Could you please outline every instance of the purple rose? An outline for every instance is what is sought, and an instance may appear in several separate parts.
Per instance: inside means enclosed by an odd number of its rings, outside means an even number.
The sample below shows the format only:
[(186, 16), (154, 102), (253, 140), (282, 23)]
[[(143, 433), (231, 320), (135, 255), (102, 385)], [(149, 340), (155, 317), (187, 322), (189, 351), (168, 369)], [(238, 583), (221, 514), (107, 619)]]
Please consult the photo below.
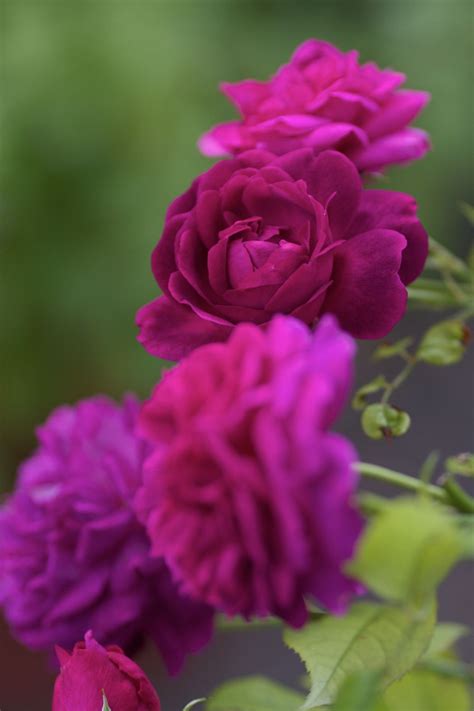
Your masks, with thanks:
[(53, 705), (53, 711), (100, 711), (103, 707), (104, 694), (111, 711), (160, 711), (161, 707), (159, 699), (149, 680), (142, 670), (116, 646), (109, 646), (105, 648), (96, 642), (90, 631), (85, 634), (85, 641), (76, 644), (71, 654), (60, 648), (56, 649), (61, 668), (60, 674), (55, 682)]
[(153, 253), (152, 268), (163, 295), (140, 310), (137, 315), (140, 342), (154, 355), (176, 361), (201, 344), (226, 339), (237, 323), (246, 321), (265, 326), (276, 312), (292, 315), (311, 326), (326, 312), (335, 314), (343, 328), (357, 338), (383, 338), (401, 318), (405, 310), (407, 295), (405, 286), (417, 277), (423, 269), (427, 253), (427, 235), (417, 217), (415, 200), (406, 194), (377, 190), (363, 190), (360, 178), (353, 164), (342, 154), (330, 150), (316, 156), (309, 147), (278, 157), (263, 151), (249, 151), (236, 158), (222, 161), (197, 178), (189, 189), (172, 203), (167, 213), (164, 232)]
[(77, 404), (56, 409), (37, 431), (39, 446), (35, 454), (21, 466), (16, 490), (0, 511), (0, 603), (15, 636), (29, 648), (49, 650), (57, 643), (68, 649), (92, 626), (98, 640), (105, 644), (113, 642), (132, 650), (147, 633), (154, 639), (170, 671), (177, 673), (187, 652), (195, 651), (208, 641), (211, 633), (212, 613), (207, 607), (191, 601), (180, 593), (163, 560), (150, 558), (150, 546), (144, 527), (138, 522), (131, 503), (142, 480), (142, 466), (149, 449), (134, 433), (140, 404), (130, 395), (121, 407), (104, 397), (98, 396)]
[(344, 153), (355, 163), (359, 171), (379, 171), (388, 165), (408, 162), (422, 157), (430, 147), (428, 138), (424, 131), (408, 126), (429, 100), (429, 94), (421, 91), (402, 90), (398, 88), (405, 80), (405, 75), (389, 70), (381, 70), (373, 63), (359, 65), (357, 51), (343, 52), (327, 42), (309, 39), (297, 49), (289, 63), (285, 65), (267, 82), (248, 80), (236, 83), (223, 83), (220, 87), (241, 113), (242, 119), (216, 126), (200, 139), (199, 145), (202, 152), (210, 156), (229, 154), (234, 155), (253, 148), (265, 149), (280, 155), (305, 146), (320, 152), (332, 147)]
[(354, 341), (338, 328), (333, 317), (325, 316), (314, 335), (304, 324), (290, 317), (276, 316), (265, 332), (252, 324), (239, 324), (227, 342), (200, 347), (164, 376), (141, 411), (141, 431), (156, 448), (145, 464), (144, 484), (135, 501), (140, 516), (146, 524), (154, 555), (164, 556), (186, 592), (231, 615), (256, 616), (277, 615), (293, 626), (303, 625), (307, 617), (305, 596), (311, 596), (333, 612), (341, 612), (357, 587), (342, 571), (342, 565), (351, 555), (361, 529), (361, 519), (351, 502), (357, 478), (352, 465), (357, 456), (349, 441), (328, 431), (345, 402), (351, 382)]

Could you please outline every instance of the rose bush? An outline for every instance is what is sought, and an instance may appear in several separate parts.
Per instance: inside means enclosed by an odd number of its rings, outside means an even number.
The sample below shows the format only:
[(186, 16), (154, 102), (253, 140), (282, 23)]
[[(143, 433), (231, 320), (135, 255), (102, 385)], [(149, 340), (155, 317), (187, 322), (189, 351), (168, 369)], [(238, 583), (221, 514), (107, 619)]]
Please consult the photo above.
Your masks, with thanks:
[(56, 650), (61, 669), (55, 684), (52, 711), (100, 711), (103, 705), (104, 694), (112, 711), (160, 711), (161, 707), (159, 699), (149, 680), (137, 664), (127, 657), (119, 647), (115, 646), (104, 647), (97, 643), (90, 631), (85, 634), (85, 641), (76, 644), (71, 654), (60, 648)]
[(164, 232), (152, 255), (153, 274), (164, 295), (140, 309), (137, 315), (140, 342), (154, 355), (176, 361), (203, 343), (226, 339), (237, 323), (246, 321), (265, 326), (275, 313), (291, 314), (311, 326), (326, 312), (335, 314), (344, 329), (358, 338), (379, 338), (385, 336), (404, 314), (407, 297), (406, 285), (415, 279), (423, 268), (427, 254), (427, 235), (416, 214), (416, 203), (410, 195), (380, 190), (364, 190), (354, 165), (342, 154), (332, 151), (319, 154), (308, 148), (277, 157), (265, 151), (249, 151), (236, 158), (222, 161), (197, 178), (189, 189), (172, 203), (167, 213)]
[(228, 154), (234, 155), (253, 148), (265, 149), (279, 155), (304, 146), (320, 151), (333, 147), (346, 154), (355, 164), (360, 171), (379, 171), (388, 165), (407, 162), (422, 157), (429, 148), (429, 141), (425, 131), (408, 126), (429, 100), (428, 92), (398, 89), (406, 79), (403, 74), (389, 70), (381, 70), (373, 63), (359, 64), (357, 51), (344, 53), (327, 42), (311, 39), (303, 43), (295, 52), (289, 63), (283, 67), (267, 82), (249, 80), (221, 85), (223, 91), (241, 113), (242, 119), (218, 125), (200, 139), (199, 145), (203, 153), (210, 156)]
[(134, 434), (140, 403), (132, 396), (128, 396), (121, 407), (101, 395), (71, 406), (58, 407), (37, 431), (39, 448), (20, 468), (16, 490), (0, 510), (0, 603), (15, 636), (31, 649), (52, 650), (56, 643), (70, 649), (92, 625), (97, 639), (104, 644), (117, 643), (132, 651), (146, 634), (153, 638), (161, 652), (170, 672), (175, 673), (180, 669), (186, 654), (204, 646), (212, 633), (212, 611), (180, 594), (163, 559), (151, 559), (149, 540), (132, 507), (132, 500), (142, 481), (142, 466), (148, 450), (146, 443)]
[(266, 333), (253, 324), (239, 324), (226, 344), (210, 344), (194, 351), (158, 383), (140, 418), (141, 432), (156, 449), (146, 462), (143, 485), (135, 502), (150, 536), (153, 554), (165, 557), (176, 579), (182, 582), (184, 591), (231, 615), (258, 616), (277, 615), (293, 626), (301, 626), (307, 618), (305, 596), (311, 596), (334, 612), (341, 612), (358, 586), (342, 571), (342, 565), (351, 555), (361, 528), (361, 519), (351, 503), (357, 477), (352, 467), (357, 455), (348, 440), (327, 431), (343, 407), (351, 383), (354, 342), (340, 330), (331, 316), (324, 317), (314, 335), (306, 326), (293, 318), (280, 316), (272, 320)]

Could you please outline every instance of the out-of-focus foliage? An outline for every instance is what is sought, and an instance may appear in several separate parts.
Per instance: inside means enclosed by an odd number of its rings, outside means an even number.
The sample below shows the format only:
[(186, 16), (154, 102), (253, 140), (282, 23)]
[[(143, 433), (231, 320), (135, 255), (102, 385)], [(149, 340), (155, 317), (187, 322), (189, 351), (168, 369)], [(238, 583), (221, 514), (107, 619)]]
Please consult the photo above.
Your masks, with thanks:
[(392, 171), (379, 185), (413, 193), (420, 203), (420, 213), (430, 233), (456, 250), (468, 225), (455, 206), (458, 200), (471, 201), (469, 151), (469, 51), (470, 3), (459, 0), (436, 2), (312, 1), (160, 0), (146, 2), (6, 0), (2, 2), (1, 143), (2, 193), (0, 207), (0, 296), (1, 348), (0, 487), (8, 487), (16, 465), (33, 444), (33, 427), (57, 404), (102, 391), (115, 396), (130, 388), (145, 396), (161, 367), (136, 344), (133, 320), (136, 308), (154, 296), (155, 288), (149, 267), (150, 252), (160, 233), (164, 212), (170, 199), (185, 188), (196, 173), (210, 165), (195, 149), (195, 140), (209, 125), (232, 117), (232, 109), (216, 89), (220, 79), (264, 78), (287, 59), (297, 44), (313, 34), (346, 49), (357, 47), (363, 57), (408, 73), (408, 86), (432, 91), (433, 99), (419, 123), (431, 133), (435, 150), (422, 162)]

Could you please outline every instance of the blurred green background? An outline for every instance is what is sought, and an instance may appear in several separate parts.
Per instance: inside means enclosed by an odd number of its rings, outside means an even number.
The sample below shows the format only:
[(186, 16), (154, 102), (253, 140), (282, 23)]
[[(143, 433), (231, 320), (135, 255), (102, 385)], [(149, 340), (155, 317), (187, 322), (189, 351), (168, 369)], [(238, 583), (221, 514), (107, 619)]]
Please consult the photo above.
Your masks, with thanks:
[[(159, 236), (166, 205), (211, 163), (198, 154), (196, 138), (213, 123), (233, 118), (233, 110), (217, 89), (218, 81), (266, 77), (288, 58), (298, 43), (311, 36), (327, 39), (343, 49), (359, 48), (362, 58), (406, 72), (408, 87), (431, 90), (433, 100), (417, 123), (431, 133), (434, 148), (427, 158), (411, 166), (392, 170), (383, 182), (390, 188), (412, 193), (418, 200), (421, 217), (434, 237), (463, 253), (467, 240), (467, 227), (457, 207), (458, 200), (472, 201), (472, 10), (469, 0), (279, 0), (135, 0), (48, 0), (0, 0), (1, 99), (0, 296), (0, 491), (9, 489), (18, 463), (34, 445), (33, 429), (57, 403), (70, 402), (100, 391), (117, 397), (131, 389), (144, 396), (159, 376), (160, 365), (135, 342), (134, 314), (137, 308), (157, 294), (149, 265), (150, 253)], [(3, 685), (5, 710), (30, 708), (25, 701), (15, 702)], [(14, 675), (23, 652), (6, 642)], [(38, 698), (31, 708), (48, 709), (47, 691), (42, 706)], [(36, 666), (38, 695), (41, 675)], [(429, 429), (413, 434), (419, 438)]]

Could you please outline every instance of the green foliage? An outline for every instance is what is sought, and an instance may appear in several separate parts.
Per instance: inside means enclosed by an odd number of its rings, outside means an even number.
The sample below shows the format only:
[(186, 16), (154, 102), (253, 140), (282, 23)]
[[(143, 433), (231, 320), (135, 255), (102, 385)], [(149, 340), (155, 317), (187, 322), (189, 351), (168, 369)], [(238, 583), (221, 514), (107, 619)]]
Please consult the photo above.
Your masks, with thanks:
[(354, 673), (345, 680), (340, 689), (332, 711), (374, 711), (378, 695), (379, 687), (381, 676), (380, 672), (371, 670)]
[(361, 421), (362, 427), (365, 433), (371, 438), (377, 440), (384, 438), (395, 437), (401, 436), (407, 432), (410, 426), (411, 420), (408, 413), (389, 404), (375, 403), (367, 407), (362, 414)]
[(459, 205), (462, 213), (471, 225), (474, 226), (474, 206), (471, 205), (465, 202), (461, 201)]
[(406, 337), (394, 343), (383, 343), (378, 346), (374, 352), (373, 356), (374, 360), (380, 360), (394, 357), (395, 356), (405, 355), (408, 349), (412, 344), (414, 339), (410, 337)]
[(464, 558), (469, 559), (474, 559), (474, 515), (466, 515), (458, 518), (458, 529), (462, 542), (462, 553)]
[(451, 649), (456, 642), (461, 638), (469, 634), (469, 630), (466, 626), (454, 623), (441, 623), (436, 626), (430, 644), (423, 658), (430, 658), (442, 654)]
[(382, 688), (409, 671), (426, 649), (431, 639), (435, 621), (435, 605), (431, 604), (423, 610), (416, 611), (368, 603), (357, 603), (343, 618), (327, 617), (309, 624), (302, 631), (286, 630), (284, 637), (286, 642), (302, 659), (312, 680), (312, 687), (303, 709), (311, 709), (333, 703), (344, 682), (356, 671), (380, 671)]
[(357, 390), (352, 401), (352, 407), (356, 410), (361, 410), (365, 408), (367, 395), (372, 394), (386, 388), (388, 384), (384, 376), (380, 375), (375, 378), (374, 379)]
[(462, 542), (453, 517), (438, 505), (422, 498), (397, 499), (387, 505), (382, 512), (369, 523), (359, 544), (355, 559), (347, 566), (350, 573), (362, 581), (373, 591), (388, 600), (423, 605), (462, 553)]
[(275, 682), (259, 676), (252, 676), (226, 682), (216, 689), (209, 698), (206, 707), (206, 711), (296, 711), (304, 701), (303, 695)]
[(434, 365), (450, 365), (460, 361), (466, 349), (468, 330), (462, 321), (454, 320), (447, 320), (435, 325), (428, 330), (423, 337), (416, 354), (417, 359)]
[(103, 701), (102, 711), (112, 711), (109, 705), (104, 691), (102, 691)]
[(474, 454), (465, 452), (448, 458), (445, 462), (446, 469), (449, 473), (467, 476), (474, 476)]
[(376, 707), (376, 711), (471, 711), (469, 687), (463, 681), (456, 679), (451, 679), (423, 669), (416, 669), (394, 684), (386, 691), (382, 703)]

